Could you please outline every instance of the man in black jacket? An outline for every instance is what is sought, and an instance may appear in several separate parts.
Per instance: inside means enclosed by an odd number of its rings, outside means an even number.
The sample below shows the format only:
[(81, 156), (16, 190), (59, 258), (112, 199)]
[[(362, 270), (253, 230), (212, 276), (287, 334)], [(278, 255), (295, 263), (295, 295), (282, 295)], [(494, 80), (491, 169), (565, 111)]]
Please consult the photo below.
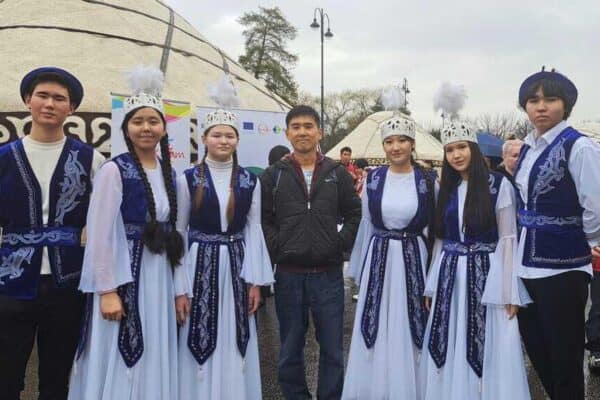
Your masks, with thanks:
[[(307, 106), (295, 106), (286, 116), (286, 135), (293, 148), (293, 153), (268, 168), (261, 177), (262, 197), (262, 224), (272, 260), (277, 265), (275, 289), (276, 312), (279, 320), (281, 345), (279, 364), (279, 383), (286, 399), (311, 399), (306, 383), (303, 352), (310, 308), (320, 349), (318, 388), (317, 394), (319, 399), (339, 399), (342, 393), (343, 381), (343, 319), (344, 301), (343, 266), (342, 251), (351, 249), (360, 221), (361, 203), (353, 187), (353, 180), (344, 167), (321, 154), (317, 148), (322, 135), (319, 117), (315, 110)], [(337, 226), (338, 217), (343, 218), (343, 227), (338, 233)]]

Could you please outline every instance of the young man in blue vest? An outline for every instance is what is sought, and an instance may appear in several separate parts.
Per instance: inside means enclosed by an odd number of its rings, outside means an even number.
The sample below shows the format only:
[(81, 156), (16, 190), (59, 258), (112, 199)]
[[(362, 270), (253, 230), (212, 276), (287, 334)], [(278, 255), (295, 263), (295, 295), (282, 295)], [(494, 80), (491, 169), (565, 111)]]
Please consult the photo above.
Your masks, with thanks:
[(526, 78), (519, 91), (519, 102), (536, 129), (525, 138), (515, 173), (515, 183), (519, 193), (519, 223), (522, 228), (518, 251), (520, 264), (519, 273), (534, 303), (519, 312), (520, 329), (528, 354), (550, 398), (554, 400), (584, 400), (583, 362), (585, 337), (584, 325), (588, 286), (592, 273), (591, 258), (600, 254), (600, 167), (600, 146), (568, 125), (567, 120), (577, 99), (577, 88), (567, 77), (557, 72), (543, 70)]
[(63, 125), (67, 117), (77, 109), (83, 99), (83, 86), (70, 72), (54, 67), (42, 67), (29, 72), (22, 80), (20, 88), (21, 97), (31, 113), (32, 121), (30, 135), (0, 147), (0, 298), (0, 399), (18, 400), (23, 389), (26, 366), (36, 338), (39, 358), (39, 399), (67, 399), (69, 374), (78, 340), (84, 297), (77, 291), (83, 254), (82, 241), (93, 174), (103, 160), (102, 156), (91, 147), (64, 135)]

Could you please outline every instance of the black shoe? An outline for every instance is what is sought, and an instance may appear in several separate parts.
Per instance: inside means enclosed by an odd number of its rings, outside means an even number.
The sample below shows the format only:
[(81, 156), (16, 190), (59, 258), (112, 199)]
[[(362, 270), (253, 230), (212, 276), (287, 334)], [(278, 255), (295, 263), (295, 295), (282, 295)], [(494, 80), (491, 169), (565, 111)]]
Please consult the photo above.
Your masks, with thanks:
[(590, 354), (588, 358), (588, 367), (590, 371), (590, 372), (600, 375), (600, 352), (590, 352)]

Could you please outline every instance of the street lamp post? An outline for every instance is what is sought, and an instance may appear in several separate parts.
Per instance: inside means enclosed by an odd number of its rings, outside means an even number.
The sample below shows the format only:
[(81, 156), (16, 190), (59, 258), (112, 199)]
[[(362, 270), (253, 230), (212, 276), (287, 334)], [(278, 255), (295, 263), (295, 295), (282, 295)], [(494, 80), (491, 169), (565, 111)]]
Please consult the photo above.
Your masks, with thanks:
[[(323, 8), (316, 8), (314, 11), (314, 17), (310, 27), (314, 29), (320, 28), (321, 52), (321, 125), (324, 131), (324, 37), (329, 39), (333, 37), (333, 34), (330, 29), (330, 23), (328, 14), (324, 12)], [(325, 16), (327, 19), (327, 30), (328, 31), (324, 32), (324, 22)], [(317, 13), (319, 14), (320, 20), (320, 25), (317, 19)]]

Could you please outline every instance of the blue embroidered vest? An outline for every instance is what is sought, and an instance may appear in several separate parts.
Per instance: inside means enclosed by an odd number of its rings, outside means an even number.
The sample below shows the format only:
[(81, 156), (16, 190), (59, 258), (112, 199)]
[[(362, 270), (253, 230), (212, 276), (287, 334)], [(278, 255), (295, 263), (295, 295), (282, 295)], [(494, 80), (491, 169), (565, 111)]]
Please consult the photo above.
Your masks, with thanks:
[[(387, 229), (384, 225), (382, 215), (381, 203), (383, 195), (383, 191), (388, 169), (387, 165), (373, 170), (367, 177), (367, 185), (368, 203), (372, 224), (378, 229)], [(428, 223), (428, 204), (427, 200), (428, 192), (427, 179), (420, 168), (414, 168), (414, 176), (418, 197), (418, 208), (414, 217), (405, 229), (413, 233), (420, 234)]]
[[(582, 218), (583, 209), (580, 205), (575, 184), (568, 168), (568, 164), (573, 144), (583, 135), (569, 126), (564, 130), (547, 146), (534, 163), (529, 176), (527, 203), (525, 208), (520, 200), (519, 219), (520, 226), (527, 228), (525, 240), (522, 264), (528, 267), (556, 269), (569, 269), (585, 266), (591, 262), (590, 250), (583, 228)], [(530, 148), (524, 144), (516, 169), (515, 176), (519, 173), (522, 162)]]
[(219, 202), (210, 173), (210, 169), (205, 166), (204, 173), (204, 180), (200, 183), (200, 167), (197, 166), (184, 171), (191, 198), (193, 199), (197, 187), (202, 183), (204, 187), (202, 205), (199, 210), (195, 210), (191, 213), (189, 222), (190, 228), (204, 233), (215, 234), (229, 234), (238, 233), (242, 231), (246, 224), (246, 218), (251, 206), (253, 193), (256, 186), (256, 176), (240, 166), (238, 169), (234, 187), (235, 205), (233, 220), (229, 225), (226, 232), (221, 232), (221, 220)]
[(55, 282), (60, 287), (70, 286), (74, 287), (79, 283), (84, 250), (81, 244), (81, 232), (85, 225), (91, 189), (90, 175), (93, 157), (93, 148), (83, 143), (67, 137), (50, 182), (48, 223), (44, 225), (42, 210), (42, 191), (28, 160), (21, 139), (0, 147), (0, 225), (3, 229), (2, 241), (0, 249), (0, 294), (22, 299), (31, 299), (36, 297), (42, 258), (43, 248), (47, 247), (52, 274)]
[(132, 156), (128, 153), (124, 153), (111, 160), (118, 166), (122, 182), (122, 203), (120, 208), (122, 217), (126, 228), (126, 234), (130, 236), (137, 234), (137, 238), (141, 237), (145, 223), (150, 219), (145, 189), (140, 175), (136, 167)]
[[(498, 240), (498, 233), (496, 229), (480, 234), (474, 237), (470, 236), (465, 232), (464, 235), (464, 240), (461, 240), (460, 231), (463, 228), (458, 219), (458, 187), (451, 193), (444, 216), (445, 235), (444, 239), (456, 242), (462, 242), (468, 245), (476, 243), (496, 243)], [(490, 171), (488, 179), (493, 208), (496, 206), (498, 194), (501, 182), (504, 177), (499, 173)]]

